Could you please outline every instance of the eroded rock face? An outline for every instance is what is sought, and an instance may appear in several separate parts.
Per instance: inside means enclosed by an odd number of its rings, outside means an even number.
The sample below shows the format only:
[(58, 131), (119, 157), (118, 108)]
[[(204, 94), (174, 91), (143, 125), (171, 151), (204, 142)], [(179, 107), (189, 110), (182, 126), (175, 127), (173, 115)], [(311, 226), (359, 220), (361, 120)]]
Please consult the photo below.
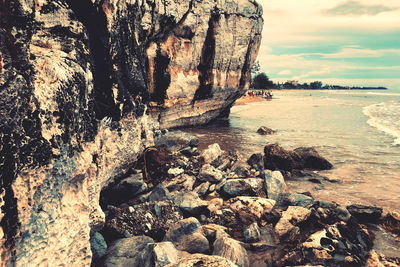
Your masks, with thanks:
[[(262, 27), (261, 8), (254, 0), (233, 1), (137, 1), (43, 0), (37, 1), (8, 0), (0, 2), (0, 244), (0, 265), (15, 263), (22, 266), (71, 265), (89, 266), (91, 259), (89, 240), (90, 229), (100, 229), (104, 222), (104, 215), (99, 206), (100, 189), (112, 178), (126, 171), (144, 149), (153, 145), (153, 134), (160, 121), (163, 128), (207, 122), (225, 112), (248, 85), (249, 72), (260, 44)], [(152, 121), (146, 114), (146, 103), (153, 102)]]

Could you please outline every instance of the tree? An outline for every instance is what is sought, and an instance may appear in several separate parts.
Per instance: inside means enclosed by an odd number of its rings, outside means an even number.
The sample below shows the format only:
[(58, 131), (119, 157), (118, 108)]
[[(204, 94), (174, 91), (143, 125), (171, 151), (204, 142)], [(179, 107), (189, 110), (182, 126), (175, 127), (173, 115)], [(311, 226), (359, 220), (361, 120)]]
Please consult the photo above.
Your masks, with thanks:
[(274, 86), (274, 84), (265, 73), (259, 73), (254, 77), (252, 85), (252, 88), (257, 89), (262, 89), (273, 88)]
[(253, 76), (257, 75), (260, 71), (260, 64), (258, 60), (256, 61), (255, 62), (251, 70), (251, 72), (252, 76)]
[(322, 82), (318, 81), (313, 81), (315, 82), (311, 82), (310, 85), (310, 89), (321, 89), (322, 87)]

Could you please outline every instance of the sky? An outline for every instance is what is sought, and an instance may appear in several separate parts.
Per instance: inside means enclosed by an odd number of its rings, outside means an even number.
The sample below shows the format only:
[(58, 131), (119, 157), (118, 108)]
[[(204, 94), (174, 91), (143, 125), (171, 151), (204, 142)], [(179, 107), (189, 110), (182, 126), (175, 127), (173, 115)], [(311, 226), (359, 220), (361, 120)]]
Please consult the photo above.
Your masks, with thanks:
[(391, 89), (400, 90), (400, 0), (394, 0), (265, 0), (257, 0), (263, 7), (264, 26), (262, 43), (257, 59), (260, 63), (261, 71), (266, 73), (273, 81), (299, 80), (301, 82), (319, 81), (330, 84), (362, 86), (385, 86)]

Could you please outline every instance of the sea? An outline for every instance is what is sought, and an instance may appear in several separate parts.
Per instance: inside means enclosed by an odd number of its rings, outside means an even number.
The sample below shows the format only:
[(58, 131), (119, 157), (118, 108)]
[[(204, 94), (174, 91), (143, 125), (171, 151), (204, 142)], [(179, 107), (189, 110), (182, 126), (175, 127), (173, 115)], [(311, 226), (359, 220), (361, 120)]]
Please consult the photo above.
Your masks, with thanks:
[[(272, 100), (233, 106), (228, 119), (220, 120), (206, 126), (184, 129), (186, 131), (199, 137), (201, 149), (213, 143), (219, 143), (222, 149), (229, 151), (238, 151), (244, 160), (254, 153), (262, 153), (265, 145), (276, 143), (287, 149), (293, 149), (299, 147), (315, 147), (317, 151), (334, 165), (333, 170), (317, 172), (331, 180), (318, 184), (297, 179), (287, 181), (289, 188), (295, 192), (310, 192), (314, 198), (337, 202), (342, 205), (361, 204), (383, 207), (385, 211), (391, 210), (400, 211), (400, 91), (382, 90), (373, 91), (355, 90), (322, 91), (307, 90), (303, 91), (287, 90), (273, 91), (274, 96)], [(277, 131), (274, 135), (263, 136), (255, 133), (260, 126), (265, 126)]]

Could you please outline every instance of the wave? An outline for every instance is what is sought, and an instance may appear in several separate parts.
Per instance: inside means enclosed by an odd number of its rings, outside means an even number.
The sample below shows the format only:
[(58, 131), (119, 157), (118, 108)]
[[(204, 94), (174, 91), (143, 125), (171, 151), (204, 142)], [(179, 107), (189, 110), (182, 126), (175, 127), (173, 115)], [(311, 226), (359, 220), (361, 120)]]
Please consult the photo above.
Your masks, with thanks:
[(326, 91), (331, 94), (342, 95), (363, 95), (384, 96), (400, 96), (400, 93), (388, 92), (384, 92), (366, 91), (351, 91), (334, 90), (330, 91)]
[(383, 102), (378, 104), (374, 104), (363, 108), (363, 113), (370, 118), (367, 122), (370, 126), (374, 127), (383, 132), (395, 138), (394, 139), (393, 145), (400, 146), (400, 102), (392, 101), (387, 102)]

